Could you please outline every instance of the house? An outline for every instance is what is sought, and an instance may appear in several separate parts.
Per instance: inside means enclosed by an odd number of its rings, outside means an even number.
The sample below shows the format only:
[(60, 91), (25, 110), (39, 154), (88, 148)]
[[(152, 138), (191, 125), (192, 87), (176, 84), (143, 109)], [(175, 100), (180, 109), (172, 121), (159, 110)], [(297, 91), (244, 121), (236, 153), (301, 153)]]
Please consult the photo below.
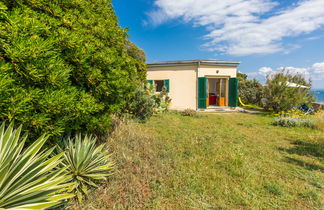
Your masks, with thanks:
[(189, 61), (181, 61), (159, 62), (147, 63), (147, 78), (148, 82), (155, 85), (156, 92), (160, 92), (164, 87), (172, 100), (171, 102), (170, 109), (181, 110), (189, 108), (190, 109), (204, 109), (220, 107), (236, 107), (238, 103), (238, 81), (236, 77), (237, 73), (237, 66), (241, 63), (236, 61), (203, 60), (193, 60)]

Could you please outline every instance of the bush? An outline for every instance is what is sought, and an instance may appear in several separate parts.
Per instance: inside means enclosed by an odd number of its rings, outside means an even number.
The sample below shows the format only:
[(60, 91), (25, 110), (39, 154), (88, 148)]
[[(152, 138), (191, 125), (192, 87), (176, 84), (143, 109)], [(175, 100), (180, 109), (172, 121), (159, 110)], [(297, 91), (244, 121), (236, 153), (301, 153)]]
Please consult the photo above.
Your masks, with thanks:
[(60, 1), (26, 0), (17, 1), (5, 0), (0, 2), (0, 120), (14, 120), (27, 126), (23, 129), (29, 130), (34, 136), (47, 132), (51, 135), (57, 135), (66, 132), (80, 131), (97, 134), (106, 133), (111, 121), (110, 113), (121, 113), (134, 94), (134, 90), (144, 83), (146, 75), (145, 54), (132, 43), (126, 40), (127, 36), (126, 30), (120, 28), (110, 0), (70, 0)]
[[(64, 169), (66, 173), (72, 177), (71, 183), (73, 183), (72, 191), (77, 197), (80, 203), (82, 201), (83, 197), (87, 195), (89, 187), (97, 187), (96, 182), (100, 180), (105, 180), (111, 173), (113, 167), (113, 163), (110, 159), (110, 155), (107, 151), (104, 143), (96, 147), (96, 139), (91, 136), (86, 136), (82, 139), (81, 135), (77, 135), (74, 139), (68, 139), (66, 143), (64, 154), (64, 158), (61, 164), (62, 169)], [(63, 149), (59, 149), (61, 153)]]
[(167, 112), (168, 110), (169, 104), (170, 106), (171, 99), (168, 95), (164, 87), (161, 92), (157, 93), (155, 93), (155, 88), (151, 84), (149, 88), (149, 93), (154, 100), (155, 102), (155, 110), (154, 108), (155, 113), (160, 113)]
[(307, 127), (314, 128), (315, 126), (314, 121), (311, 119), (302, 118), (290, 117), (278, 117), (280, 118), (275, 118), (273, 125), (277, 126), (288, 127)]
[(148, 91), (143, 88), (137, 88), (134, 95), (129, 104), (127, 109), (129, 114), (133, 115), (131, 116), (133, 117), (141, 120), (144, 121), (151, 117), (154, 113), (155, 106), (156, 106), (154, 98), (148, 93)]
[(257, 80), (255, 79), (249, 80), (247, 79), (247, 75), (242, 73), (238, 73), (237, 78), (238, 76), (239, 84), (238, 88), (239, 96), (243, 102), (248, 104), (259, 105), (261, 104), (261, 100), (263, 96), (263, 87), (261, 83)]
[[(272, 74), (267, 76), (266, 85), (264, 89), (265, 97), (267, 100), (266, 104), (264, 108), (269, 109), (271, 108), (274, 112), (286, 111), (294, 107), (297, 107), (303, 104), (306, 104), (310, 106), (311, 102), (315, 100), (313, 96), (310, 91), (311, 81), (307, 81), (301, 74), (294, 75), (283, 69), (280, 73)], [(309, 87), (310, 88), (294, 87), (289, 87), (286, 83), (293, 83)]]
[(13, 129), (13, 124), (10, 124), (5, 130), (5, 123), (2, 123), (0, 130), (0, 209), (45, 209), (57, 205), (63, 200), (73, 197), (73, 194), (65, 193), (61, 193), (67, 190), (72, 184), (66, 184), (71, 178), (64, 173), (64, 170), (57, 170), (57, 166), (62, 162), (62, 157), (63, 153), (61, 153), (51, 157), (50, 156), (54, 148), (40, 151), (45, 142), (49, 136), (43, 135), (27, 148), (23, 149), (27, 136), (20, 137), (22, 126), (17, 129)]
[(196, 117), (197, 116), (197, 112), (195, 110), (191, 109), (185, 109), (185, 110), (181, 112), (182, 117), (183, 116)]
[(126, 109), (129, 114), (134, 118), (138, 119), (142, 121), (146, 121), (149, 118), (155, 113), (162, 113), (168, 111), (168, 107), (170, 103), (171, 99), (167, 96), (167, 94), (165, 90), (159, 93), (155, 93), (155, 89), (153, 85), (148, 84), (143, 88), (137, 88), (134, 95), (131, 99)]

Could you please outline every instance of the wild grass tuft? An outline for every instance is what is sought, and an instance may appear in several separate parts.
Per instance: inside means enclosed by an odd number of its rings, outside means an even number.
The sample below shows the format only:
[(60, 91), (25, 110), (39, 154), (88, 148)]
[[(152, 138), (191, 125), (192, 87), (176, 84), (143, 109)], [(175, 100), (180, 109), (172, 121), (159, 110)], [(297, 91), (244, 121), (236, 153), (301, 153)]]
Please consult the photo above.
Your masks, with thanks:
[(323, 113), (316, 115), (316, 116), (314, 120), (314, 124), (315, 128), (319, 129), (320, 130), (324, 130), (324, 113)]
[(282, 193), (280, 187), (276, 184), (272, 183), (268, 183), (264, 185), (264, 187), (267, 192), (272, 194), (276, 196), (280, 196)]
[(197, 116), (197, 112), (195, 110), (191, 109), (185, 109), (185, 110), (181, 112), (181, 114), (182, 116), (195, 117)]

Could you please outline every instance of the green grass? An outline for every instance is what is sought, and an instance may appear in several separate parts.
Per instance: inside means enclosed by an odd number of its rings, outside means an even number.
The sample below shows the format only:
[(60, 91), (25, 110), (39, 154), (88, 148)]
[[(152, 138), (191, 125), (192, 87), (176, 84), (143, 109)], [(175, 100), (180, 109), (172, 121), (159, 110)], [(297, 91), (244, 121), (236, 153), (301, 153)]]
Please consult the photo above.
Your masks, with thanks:
[(320, 209), (324, 204), (324, 131), (308, 128), (287, 128), (272, 126), (273, 117), (257, 114), (200, 114), (196, 117), (187, 117), (177, 113), (170, 113), (155, 116), (145, 124), (136, 124), (132, 123), (119, 126), (109, 139), (118, 167), (117, 171), (111, 180), (105, 186), (101, 187), (87, 203), (86, 208), (133, 208), (176, 209), (272, 209), (278, 208), (293, 209)]

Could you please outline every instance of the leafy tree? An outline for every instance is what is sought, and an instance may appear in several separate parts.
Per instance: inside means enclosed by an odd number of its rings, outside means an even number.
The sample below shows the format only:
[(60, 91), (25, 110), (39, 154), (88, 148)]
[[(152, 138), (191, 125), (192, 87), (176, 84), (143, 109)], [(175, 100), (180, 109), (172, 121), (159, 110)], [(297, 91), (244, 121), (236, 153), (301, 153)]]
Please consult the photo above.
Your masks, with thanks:
[(36, 134), (47, 132), (54, 135), (69, 131), (76, 131), (91, 132), (97, 134), (105, 133), (109, 127), (111, 119), (109, 114), (122, 112), (138, 87), (142, 86), (146, 75), (145, 54), (132, 43), (127, 40), (128, 35), (125, 29), (120, 28), (110, 0), (1, 0), (0, 5), (0, 120), (15, 120), (26, 125), (25, 129), (31, 130)]
[(239, 93), (239, 97), (243, 100), (244, 103), (253, 104), (259, 105), (263, 96), (263, 87), (261, 83), (256, 79), (255, 78), (251, 80), (248, 79), (246, 74), (242, 73), (238, 73), (237, 78), (238, 76), (239, 84), (238, 89)]
[[(282, 71), (277, 73), (268, 75), (266, 81), (266, 85), (264, 89), (265, 97), (267, 101), (265, 108), (272, 108), (274, 112), (284, 111), (288, 110), (294, 107), (297, 107), (303, 104), (309, 105), (314, 102), (314, 98), (310, 90), (311, 84), (311, 80), (307, 81), (303, 75), (299, 74), (291, 74), (288, 70), (283, 69)], [(298, 85), (294, 87), (289, 86), (290, 82)], [(308, 88), (301, 87), (303, 86), (310, 87)]]

